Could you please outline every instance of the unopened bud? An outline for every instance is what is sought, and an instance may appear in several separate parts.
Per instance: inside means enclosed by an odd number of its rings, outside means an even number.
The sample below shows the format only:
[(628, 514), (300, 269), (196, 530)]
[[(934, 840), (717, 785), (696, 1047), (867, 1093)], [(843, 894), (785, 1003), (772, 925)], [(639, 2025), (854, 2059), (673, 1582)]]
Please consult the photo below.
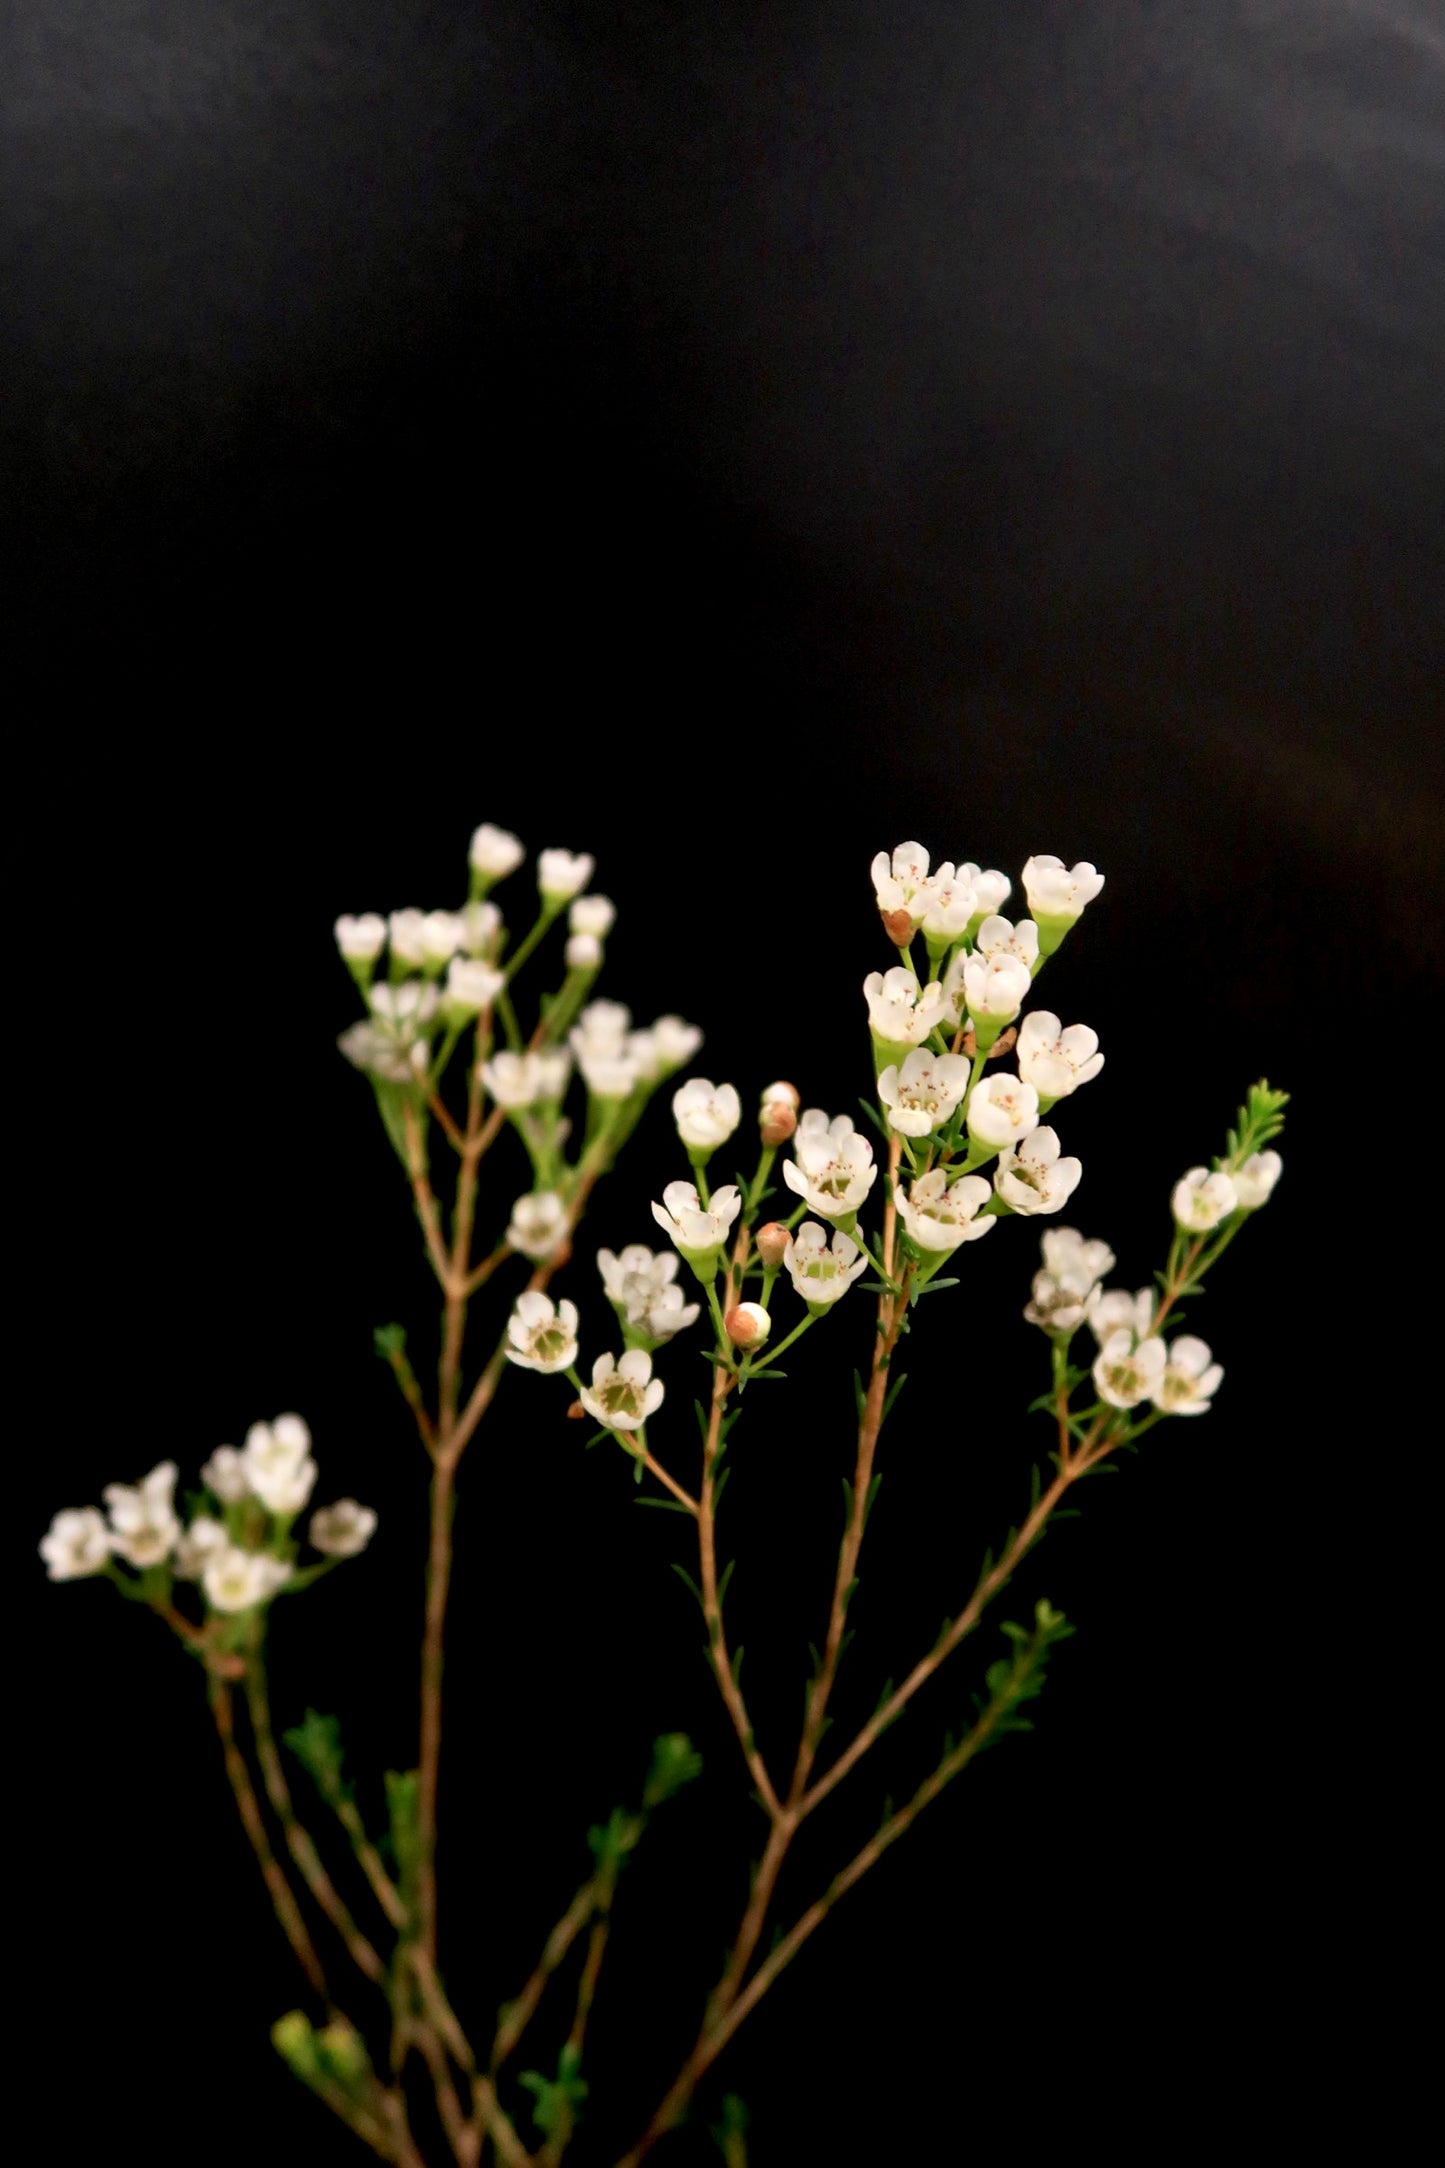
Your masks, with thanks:
[(765, 1104), (760, 1112), (759, 1123), (760, 1140), (765, 1147), (776, 1148), (791, 1138), (797, 1127), (797, 1115), (794, 1107), (784, 1100), (777, 1100)]
[(1015, 1044), (1018, 1036), (1016, 1026), (1009, 1026), (998, 1038), (989, 1050), (987, 1059), (994, 1060), (1009, 1052)]
[(882, 924), (891, 942), (901, 950), (907, 950), (911, 945), (914, 933), (914, 922), (909, 912), (904, 907), (892, 911), (881, 913)]
[(567, 1419), (576, 1420), (582, 1419), (587, 1414), (582, 1402), (579, 1398), (573, 1401), (565, 1411)]
[(788, 1082), (779, 1080), (772, 1083), (761, 1093), (761, 1103), (765, 1106), (782, 1101), (797, 1110), (802, 1102), (797, 1088)]
[(759, 1345), (767, 1339), (771, 1328), (770, 1315), (762, 1305), (752, 1302), (746, 1302), (737, 1305), (727, 1313), (724, 1322), (730, 1340), (737, 1346), (744, 1348)]
[(754, 1241), (757, 1252), (765, 1267), (772, 1272), (780, 1268), (793, 1239), (786, 1226), (780, 1222), (774, 1221), (766, 1224), (757, 1231)]

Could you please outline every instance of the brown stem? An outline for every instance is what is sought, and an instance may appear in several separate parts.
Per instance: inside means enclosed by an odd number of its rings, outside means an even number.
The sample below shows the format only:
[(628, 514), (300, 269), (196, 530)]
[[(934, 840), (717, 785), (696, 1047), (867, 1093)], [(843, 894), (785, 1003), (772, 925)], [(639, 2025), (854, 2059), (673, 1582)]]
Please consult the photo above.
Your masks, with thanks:
[(490, 2055), (490, 2071), (494, 2077), (515, 2048), (536, 2011), (548, 1982), (593, 1914), (597, 1899), (597, 1880), (595, 1875), (583, 1884), (547, 1939), (541, 1958), (516, 1998), (504, 2007)]
[(289, 1885), (273, 1853), (258, 1800), (235, 1736), (233, 1703), (230, 1687), (212, 1674), (208, 1681), (209, 1701), (223, 1750), (226, 1769), (247, 1836), (260, 1868), (280, 1924), (312, 1988), (329, 2009), (333, 2007), (324, 1971)]

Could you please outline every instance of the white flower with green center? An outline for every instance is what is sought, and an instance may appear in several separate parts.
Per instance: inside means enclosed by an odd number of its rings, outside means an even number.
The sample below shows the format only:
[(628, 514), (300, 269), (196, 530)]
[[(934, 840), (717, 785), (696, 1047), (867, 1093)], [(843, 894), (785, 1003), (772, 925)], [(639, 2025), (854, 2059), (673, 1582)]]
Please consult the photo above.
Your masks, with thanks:
[(1206, 1412), (1224, 1374), (1221, 1365), (1211, 1362), (1211, 1350), (1205, 1342), (1193, 1335), (1182, 1335), (1169, 1344), (1167, 1365), (1151, 1393), (1155, 1405), (1163, 1412), (1176, 1415), (1196, 1415)]
[(1111, 1406), (1125, 1410), (1132, 1409), (1153, 1396), (1160, 1386), (1166, 1367), (1167, 1355), (1164, 1341), (1156, 1336), (1137, 1341), (1134, 1333), (1126, 1328), (1110, 1335), (1101, 1348), (1093, 1367), (1094, 1384), (1101, 1398)]
[(957, 867), (958, 878), (967, 880), (974, 889), (976, 898), (976, 917), (983, 919), (1000, 912), (1012, 889), (1012, 881), (1007, 875), (995, 869), (983, 869), (973, 862), (964, 862)]
[(556, 1304), (541, 1291), (527, 1290), (518, 1295), (506, 1331), (508, 1361), (546, 1375), (564, 1372), (576, 1362), (578, 1351), (578, 1311), (568, 1299)]
[(229, 1539), (224, 1524), (210, 1516), (200, 1515), (191, 1522), (177, 1542), (172, 1567), (177, 1578), (193, 1581), (200, 1580), (207, 1561), (228, 1544)]
[(1032, 920), (1026, 918), (1014, 923), (995, 912), (985, 917), (977, 929), (973, 944), (975, 952), (985, 957), (1008, 956), (1025, 965), (1031, 973), (1038, 959), (1040, 946), (1038, 928)]
[(914, 901), (914, 908), (923, 907), (920, 925), (930, 951), (936, 954), (962, 938), (977, 912), (977, 893), (966, 877), (949, 865), (943, 865), (923, 885)]
[(868, 1260), (857, 1244), (841, 1230), (830, 1231), (812, 1220), (803, 1221), (785, 1252), (784, 1263), (798, 1296), (811, 1307), (826, 1307), (838, 1301), (867, 1269)]
[[(886, 916), (905, 910), (916, 928), (922, 921), (927, 905), (923, 893), (928, 882), (930, 855), (918, 842), (905, 842), (890, 853), (879, 851), (871, 863), (871, 876), (880, 913)], [(950, 865), (938, 871), (952, 874), (954, 868)]]
[(675, 1251), (653, 1253), (645, 1244), (629, 1244), (618, 1255), (605, 1248), (598, 1251), (597, 1261), (608, 1299), (627, 1328), (659, 1344), (696, 1321), (700, 1305), (685, 1303), (682, 1290), (675, 1283), (680, 1259)]
[(1048, 1214), (1061, 1210), (1082, 1177), (1082, 1165), (1078, 1157), (1060, 1157), (1059, 1139), (1051, 1127), (1040, 1126), (1000, 1159), (993, 1181), (998, 1196), (1016, 1212), (1027, 1215)]
[(374, 963), (386, 945), (387, 933), (386, 921), (378, 914), (368, 913), (359, 916), (343, 915), (335, 923), (335, 936), (340, 954), (349, 963)]
[(576, 897), (584, 890), (595, 868), (595, 857), (586, 853), (575, 854), (563, 849), (551, 848), (540, 851), (538, 859), (538, 888), (545, 905), (556, 908)]
[(228, 1443), (216, 1448), (200, 1470), (201, 1480), (218, 1500), (224, 1503), (237, 1503), (247, 1495), (249, 1490), (244, 1461), (240, 1452)]
[(536, 1262), (550, 1258), (567, 1238), (569, 1231), (566, 1206), (558, 1193), (548, 1190), (520, 1196), (513, 1205), (506, 1238), (512, 1248)]
[(164, 1562), (182, 1532), (173, 1502), (178, 1467), (169, 1459), (156, 1466), (137, 1486), (110, 1483), (101, 1494), (109, 1515), (112, 1550), (132, 1566), (143, 1568)]
[(966, 1119), (969, 1134), (976, 1143), (996, 1149), (1007, 1148), (1034, 1131), (1039, 1122), (1038, 1095), (1031, 1084), (1007, 1073), (982, 1078), (969, 1097)]
[(310, 1521), (308, 1533), (312, 1546), (325, 1555), (341, 1558), (357, 1556), (367, 1547), (377, 1526), (377, 1512), (349, 1497), (344, 1497), (314, 1513)]
[(1086, 1302), (1086, 1322), (1098, 1346), (1102, 1347), (1109, 1338), (1121, 1330), (1130, 1330), (1140, 1341), (1149, 1335), (1154, 1309), (1153, 1289), (1143, 1288), (1132, 1294), (1126, 1291), (1095, 1288)]
[(1267, 1201), (1282, 1172), (1283, 1163), (1279, 1153), (1271, 1149), (1252, 1154), (1233, 1174), (1237, 1205), (1247, 1210), (1256, 1210)]
[(831, 1123), (823, 1109), (805, 1110), (792, 1140), (795, 1158), (784, 1162), (782, 1170), (785, 1184), (821, 1217), (835, 1221), (856, 1213), (866, 1201), (877, 1175), (870, 1142), (854, 1129), (848, 1115), (837, 1116)]
[(741, 1119), (741, 1102), (736, 1090), (730, 1083), (715, 1087), (709, 1079), (693, 1078), (678, 1089), (671, 1102), (680, 1140), (692, 1152), (709, 1153), (720, 1147), (737, 1128)]
[(249, 1490), (274, 1514), (289, 1515), (299, 1511), (307, 1502), (317, 1474), (316, 1462), (310, 1456), (310, 1432), (301, 1417), (291, 1414), (279, 1416), (272, 1424), (256, 1423), (248, 1430), (242, 1452)]
[(730, 1184), (713, 1191), (709, 1207), (704, 1208), (695, 1185), (677, 1180), (664, 1188), (662, 1204), (653, 1200), (651, 1208), (656, 1222), (667, 1232), (681, 1255), (700, 1277), (709, 1277), (715, 1268), (741, 1207), (740, 1192)]
[(943, 1001), (942, 986), (937, 980), (921, 987), (914, 973), (901, 964), (884, 973), (872, 972), (865, 980), (863, 988), (868, 1007), (870, 1027), (878, 1046), (895, 1051), (900, 1059), (909, 1049), (922, 1044), (942, 1018)]
[(524, 844), (514, 834), (490, 823), (483, 823), (474, 830), (469, 847), (469, 863), (474, 873), (490, 882), (504, 878), (521, 864), (525, 856)]
[(96, 1507), (64, 1509), (54, 1515), (49, 1529), (38, 1545), (51, 1581), (62, 1581), (89, 1576), (104, 1570), (111, 1553), (112, 1539), (104, 1518)]
[(584, 1408), (603, 1428), (624, 1433), (638, 1430), (661, 1404), (664, 1397), (663, 1383), (651, 1377), (652, 1356), (642, 1349), (630, 1349), (615, 1360), (609, 1353), (598, 1357), (593, 1367), (590, 1387), (583, 1388), (580, 1397)]
[(204, 1566), (200, 1581), (212, 1610), (228, 1614), (242, 1612), (268, 1600), (291, 1578), (291, 1568), (287, 1563), (265, 1553), (256, 1553), (229, 1544), (211, 1554)]
[(1236, 1208), (1238, 1200), (1234, 1180), (1224, 1171), (1210, 1172), (1201, 1166), (1190, 1170), (1175, 1186), (1171, 1201), (1173, 1215), (1180, 1228), (1188, 1233), (1199, 1234), (1211, 1232)]
[(1090, 862), (1078, 862), (1070, 869), (1052, 855), (1031, 856), (1023, 870), (1023, 879), (1029, 910), (1039, 929), (1041, 951), (1045, 956), (1052, 954), (1084, 909), (1101, 892), (1105, 879)]
[[(1031, 1303), (1024, 1309), (1025, 1318), (1051, 1334), (1070, 1335), (1086, 1320), (1102, 1276), (1114, 1267), (1115, 1257), (1108, 1245), (1099, 1240), (1087, 1240), (1073, 1227), (1046, 1230), (1040, 1238), (1044, 1269), (1034, 1276)], [(1103, 1336), (1131, 1319), (1123, 1316), (1106, 1328)], [(1140, 1330), (1147, 1331), (1149, 1312), (1146, 1307)]]
[(1028, 965), (1006, 950), (990, 955), (975, 952), (964, 956), (962, 968), (964, 999), (969, 1016), (976, 1023), (1007, 1024), (1017, 1017), (1030, 990), (1031, 980)]
[(1091, 1028), (1081, 1024), (1063, 1028), (1058, 1017), (1050, 1012), (1034, 1011), (1022, 1021), (1017, 1042), (1018, 1073), (1033, 1085), (1041, 1099), (1055, 1100), (1071, 1095), (1078, 1087), (1097, 1076), (1105, 1061), (1098, 1049), (1098, 1036)]
[(1024, 1318), (1053, 1336), (1071, 1335), (1085, 1319), (1089, 1284), (1079, 1275), (1041, 1270), (1033, 1277), (1031, 1299), (1023, 1311)]
[(889, 1065), (877, 1079), (878, 1098), (887, 1111), (888, 1126), (903, 1135), (920, 1138), (941, 1127), (952, 1116), (967, 1089), (971, 1071), (970, 1061), (961, 1056), (939, 1055), (921, 1048), (912, 1050), (901, 1065)]
[(912, 1182), (906, 1193), (901, 1183), (895, 1183), (894, 1196), (906, 1233), (922, 1252), (946, 1253), (987, 1234), (996, 1223), (995, 1216), (978, 1217), (991, 1195), (988, 1182), (977, 1176), (963, 1176), (950, 1184), (945, 1169), (937, 1168)]

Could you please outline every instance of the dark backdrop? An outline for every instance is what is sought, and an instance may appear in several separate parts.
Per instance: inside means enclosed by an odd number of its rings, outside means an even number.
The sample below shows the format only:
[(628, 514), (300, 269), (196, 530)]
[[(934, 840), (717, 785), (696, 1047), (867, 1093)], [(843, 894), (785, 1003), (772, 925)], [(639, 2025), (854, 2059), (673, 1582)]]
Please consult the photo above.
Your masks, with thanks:
[[(428, 1310), (399, 1174), (332, 1042), (352, 1011), (328, 932), (336, 911), (455, 900), (469, 827), (483, 817), (596, 854), (622, 915), (605, 990), (704, 1024), (704, 1070), (751, 1091), (781, 1071), (834, 1111), (868, 1084), (857, 981), (879, 961), (866, 859), (904, 836), (1015, 871), (1031, 849), (1095, 858), (1109, 885), (1049, 977), (1049, 1001), (1101, 1030), (1109, 1066), (1058, 1124), (1087, 1164), (1072, 1221), (1113, 1241), (1130, 1285), (1160, 1259), (1172, 1178), (1211, 1150), (1253, 1076), (1294, 1091), (1285, 1182), (1198, 1314), (1229, 1372), (1214, 1414), (1167, 1429), (1038, 1554), (1006, 1616), (1044, 1592), (1077, 1619), (1031, 1737), (987, 1757), (809, 1947), (718, 2074), (752, 2105), (756, 2162), (957, 2158), (982, 2138), (1042, 2160), (1079, 2140), (1158, 2160), (1252, 2120), (1269, 2140), (1393, 2098), (1404, 2047), (1361, 2044), (1390, 1985), (1383, 1935), (1408, 1912), (1411, 1798), (1380, 1715), (1400, 1668), (1400, 1542), (1429, 1403), (1396, 1305), (1383, 1216), (1434, 1181), (1416, 1109), (1438, 955), (1443, 23), (1437, 7), (1317, 0), (1213, 7), (414, 7), (36, 2), (9, 34), (6, 542), (27, 954), (60, 977), (61, 1003), (17, 1018), (21, 1472), (22, 1885), (45, 1893), (20, 1971), (37, 1986), (36, 2086), (77, 2160), (127, 2138), (212, 2163), (353, 2157), (272, 2056), (264, 2029), (298, 1994), (229, 1810), (192, 1667), (102, 1588), (46, 1589), (30, 1548), (52, 1509), (297, 1405), (316, 1429), (323, 1479), (383, 1508), (377, 1547), (277, 1624), (280, 1713), (337, 1707), (363, 1769), (410, 1762), (421, 1468), (369, 1346), (372, 1325)], [(667, 2076), (742, 1890), (750, 1814), (671, 1558), (678, 1524), (634, 1509), (624, 1467), (579, 1443), (545, 1386), (518, 1379), (465, 1472), (444, 1847), (457, 1997), (480, 2025), (582, 1873), (584, 1826), (633, 1792), (652, 1729), (685, 1725), (709, 1766), (629, 1871), (595, 2039), (601, 2084), (577, 2158), (610, 2160)], [(1043, 1345), (1020, 1320), (1034, 1235), (1006, 1224), (934, 1310), (889, 1447), (846, 1704), (857, 1716), (924, 1641), (1025, 1493)], [(789, 1726), (837, 1532), (848, 1406), (818, 1334), (737, 1457), (734, 1606), (772, 1736)], [(887, 1741), (792, 1889), (799, 1902), (968, 1705), (962, 1671)], [(675, 1169), (660, 1108), (588, 1222), (595, 1240), (647, 1239), (646, 1200)], [(677, 1350), (665, 1447), (687, 1464), (689, 1353)], [(567, 1284), (605, 1329), (584, 1258)]]

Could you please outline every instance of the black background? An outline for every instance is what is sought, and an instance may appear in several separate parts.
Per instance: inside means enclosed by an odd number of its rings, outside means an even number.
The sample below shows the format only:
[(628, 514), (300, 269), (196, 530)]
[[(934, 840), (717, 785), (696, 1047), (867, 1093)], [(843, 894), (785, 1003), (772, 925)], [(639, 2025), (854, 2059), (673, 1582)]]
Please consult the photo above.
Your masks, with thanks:
[[(858, 980), (881, 963), (866, 861), (904, 836), (1015, 872), (1032, 849), (1095, 858), (1109, 884), (1048, 976), (1048, 1002), (1100, 1029), (1109, 1065), (1057, 1124), (1087, 1168), (1070, 1220), (1112, 1241), (1131, 1286), (1161, 1259), (1171, 1180), (1212, 1151), (1252, 1077), (1293, 1090), (1285, 1182), (1196, 1315), (1228, 1371), (1212, 1415), (1168, 1428), (1037, 1555), (1005, 1616), (1043, 1592), (1075, 1617), (1032, 1736), (985, 1758), (810, 1945), (716, 2075), (752, 2105), (756, 2161), (956, 2158), (981, 2138), (1043, 2159), (1082, 2139), (1155, 2160), (1252, 2117), (1270, 2137), (1396, 2099), (1397, 2051), (1360, 2044), (1391, 1980), (1382, 1938), (1408, 1916), (1409, 1778), (1360, 1787), (1400, 1665), (1401, 1522), (1428, 1412), (1394, 1306), (1383, 1216), (1431, 1180), (1418, 1108), (1438, 915), (1443, 21), (1427, 6), (661, 8), (47, 5), (28, 9), (8, 73), (8, 606), (27, 783), (16, 801), (26, 953), (62, 996), (16, 1016), (23, 1255), (18, 1574), (50, 1512), (296, 1405), (315, 1429), (323, 1481), (383, 1509), (374, 1551), (276, 1622), (279, 1714), (337, 1708), (363, 1772), (411, 1762), (423, 1470), (369, 1336), (394, 1315), (426, 1337), (428, 1300), (400, 1175), (333, 1040), (353, 1011), (329, 936), (336, 911), (455, 902), (476, 820), (595, 853), (621, 915), (603, 991), (704, 1025), (703, 1071), (751, 1091), (781, 1072), (834, 1112), (868, 1085)], [(614, 2157), (669, 2076), (743, 1892), (751, 1810), (676, 1578), (677, 1522), (634, 1510), (626, 1467), (561, 1420), (562, 1392), (516, 1377), (466, 1468), (451, 1657), (444, 1860), (454, 1992), (479, 2030), (584, 1871), (583, 1829), (636, 1790), (653, 1730), (687, 1727), (708, 1764), (629, 1870), (594, 2037), (596, 2089), (578, 2163)], [(193, 1666), (103, 1588), (38, 1589), (23, 1630), (25, 1840), (11, 1871), (45, 1897), (21, 1969), (36, 1986), (36, 2080), (79, 2160), (133, 2133), (178, 2158), (349, 2160), (353, 2143), (288, 2079), (264, 2034), (298, 1992), (229, 1809)], [(931, 1635), (1025, 1495), (1044, 1347), (1021, 1320), (1034, 1236), (1005, 1224), (924, 1319), (873, 1525), (843, 1706), (856, 1719)], [(765, 1737), (784, 1738), (825, 1600), (861, 1311), (798, 1351), (791, 1394), (747, 1417), (728, 1503), (736, 1620)], [(934, 1689), (818, 1824), (784, 1909), (803, 1903), (968, 1706), (965, 1671)], [(595, 1241), (649, 1239), (646, 1199), (678, 1170), (661, 1106), (587, 1222)], [(660, 1448), (689, 1467), (693, 1354), (677, 1348)], [(584, 1254), (567, 1277), (596, 1348), (608, 1324)]]

